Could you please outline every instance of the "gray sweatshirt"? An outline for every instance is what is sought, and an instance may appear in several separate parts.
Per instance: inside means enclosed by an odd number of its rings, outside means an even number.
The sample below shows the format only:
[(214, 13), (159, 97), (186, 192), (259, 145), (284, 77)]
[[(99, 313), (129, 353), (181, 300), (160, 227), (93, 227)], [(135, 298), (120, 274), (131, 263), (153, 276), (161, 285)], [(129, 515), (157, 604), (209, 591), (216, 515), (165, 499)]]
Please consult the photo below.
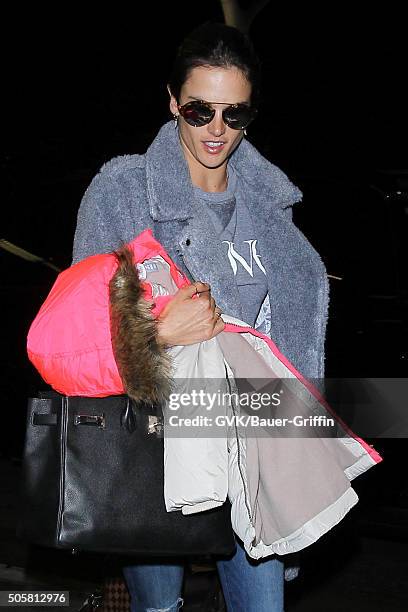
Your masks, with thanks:
[(256, 231), (256, 224), (252, 222), (246, 202), (247, 194), (231, 165), (228, 171), (228, 186), (224, 192), (206, 192), (195, 186), (194, 191), (198, 200), (209, 212), (224, 249), (225, 256), (228, 260), (231, 266), (240, 297), (244, 321), (253, 327), (266, 334), (270, 334), (270, 309), (266, 276), (266, 271), (262, 263), (262, 258), (257, 248)]

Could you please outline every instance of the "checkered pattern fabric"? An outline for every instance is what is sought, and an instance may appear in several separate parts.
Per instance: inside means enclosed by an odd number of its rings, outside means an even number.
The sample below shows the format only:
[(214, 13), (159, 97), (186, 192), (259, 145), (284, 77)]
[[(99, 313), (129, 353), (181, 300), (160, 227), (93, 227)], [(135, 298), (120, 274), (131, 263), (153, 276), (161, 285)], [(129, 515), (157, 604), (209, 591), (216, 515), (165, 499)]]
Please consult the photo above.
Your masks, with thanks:
[(130, 596), (125, 582), (123, 576), (114, 576), (106, 578), (103, 587), (103, 607), (100, 608), (101, 612), (130, 612)]

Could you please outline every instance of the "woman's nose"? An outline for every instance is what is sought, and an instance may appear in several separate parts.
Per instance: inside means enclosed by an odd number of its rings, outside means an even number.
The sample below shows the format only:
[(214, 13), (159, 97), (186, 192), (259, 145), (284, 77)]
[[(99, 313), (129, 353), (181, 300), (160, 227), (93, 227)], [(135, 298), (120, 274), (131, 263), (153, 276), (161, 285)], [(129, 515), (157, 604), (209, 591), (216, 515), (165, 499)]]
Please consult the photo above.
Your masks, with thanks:
[(226, 129), (226, 125), (224, 122), (222, 115), (222, 109), (217, 109), (215, 113), (214, 117), (208, 126), (208, 131), (214, 136), (220, 137), (219, 136), (225, 133)]

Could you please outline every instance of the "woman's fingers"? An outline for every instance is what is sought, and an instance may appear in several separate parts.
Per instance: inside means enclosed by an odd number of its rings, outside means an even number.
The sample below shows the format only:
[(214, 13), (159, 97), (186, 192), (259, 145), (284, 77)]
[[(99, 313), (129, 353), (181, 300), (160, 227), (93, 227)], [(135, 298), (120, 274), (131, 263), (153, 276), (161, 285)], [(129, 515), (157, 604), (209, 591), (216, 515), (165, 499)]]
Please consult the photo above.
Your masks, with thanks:
[(216, 306), (214, 298), (211, 295), (209, 302), (209, 306), (213, 314), (215, 314), (214, 313)]
[(179, 290), (173, 299), (165, 306), (158, 319), (158, 331), (159, 341), (166, 346), (183, 345), (191, 344), (212, 338), (222, 331), (225, 326), (221, 316), (222, 311), (216, 304), (210, 290), (209, 284), (198, 281)]
[(204, 283), (200, 281), (196, 281), (193, 285), (195, 288), (195, 293), (198, 295), (205, 294), (209, 294), (210, 292), (210, 286), (208, 283)]
[(225, 323), (222, 318), (221, 315), (215, 317), (216, 319), (214, 327), (214, 332), (213, 334), (214, 336), (223, 331), (225, 327)]
[(199, 281), (197, 281), (190, 285), (185, 286), (178, 291), (179, 296), (183, 299), (190, 299), (195, 295), (199, 296), (201, 294), (205, 294), (210, 291), (210, 287), (207, 283), (203, 283)]

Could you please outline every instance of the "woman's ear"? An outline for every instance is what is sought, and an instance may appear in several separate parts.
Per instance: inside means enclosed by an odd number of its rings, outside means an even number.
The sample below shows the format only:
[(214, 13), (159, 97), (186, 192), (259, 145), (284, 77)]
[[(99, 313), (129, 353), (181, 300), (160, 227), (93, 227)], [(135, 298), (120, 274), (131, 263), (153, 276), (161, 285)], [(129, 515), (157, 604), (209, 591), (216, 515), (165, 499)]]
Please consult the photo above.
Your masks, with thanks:
[(177, 101), (171, 92), (170, 87), (171, 86), (167, 85), (167, 89), (170, 97), (170, 102), (169, 107), (170, 105), (170, 111), (173, 115), (178, 113)]

